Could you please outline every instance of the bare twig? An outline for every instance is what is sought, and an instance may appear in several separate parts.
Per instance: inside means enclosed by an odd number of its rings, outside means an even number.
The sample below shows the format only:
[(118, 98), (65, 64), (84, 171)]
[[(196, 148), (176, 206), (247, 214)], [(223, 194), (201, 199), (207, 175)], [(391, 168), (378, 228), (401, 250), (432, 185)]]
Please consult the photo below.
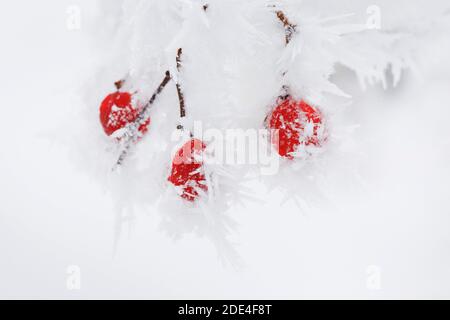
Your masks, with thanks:
[(113, 170), (118, 166), (122, 165), (124, 161), (128, 154), (133, 142), (137, 139), (137, 133), (140, 126), (144, 124), (148, 119), (148, 111), (155, 101), (157, 97), (163, 90), (171, 79), (170, 71), (166, 71), (165, 76), (163, 80), (160, 84), (157, 89), (153, 94), (149, 101), (147, 103), (142, 109), (133, 123), (129, 125), (128, 129), (129, 129), (125, 137), (125, 145), (119, 157)]
[(120, 80), (114, 83), (114, 84), (117, 90), (119, 91), (123, 86), (125, 82), (125, 80)]
[(293, 35), (297, 32), (296, 27), (297, 29), (297, 25), (291, 23), (283, 11), (280, 10), (275, 12), (278, 18), (283, 24), (285, 29), (286, 45), (288, 45), (292, 39)]
[[(289, 21), (289, 20), (284, 12), (280, 10), (279, 9), (276, 13), (276, 14), (279, 20), (282, 22), (285, 29), (285, 36), (286, 46), (289, 44), (297, 30), (297, 25), (296, 25)], [(279, 96), (279, 100), (284, 100), (288, 98), (290, 96), (289, 91), (289, 86), (285, 85), (282, 87), (282, 91)], [(283, 78), (287, 73), (285, 70), (282, 74)]]
[[(181, 85), (179, 81), (179, 77), (177, 77), (176, 89), (178, 94), (180, 111), (180, 118), (182, 118), (186, 117), (186, 111), (184, 95), (182, 91)], [(177, 54), (176, 59), (177, 69), (178, 73), (180, 73), (181, 65), (181, 57), (183, 52), (182, 48), (179, 48)], [(183, 129), (183, 127), (180, 123), (177, 128), (181, 130)]]

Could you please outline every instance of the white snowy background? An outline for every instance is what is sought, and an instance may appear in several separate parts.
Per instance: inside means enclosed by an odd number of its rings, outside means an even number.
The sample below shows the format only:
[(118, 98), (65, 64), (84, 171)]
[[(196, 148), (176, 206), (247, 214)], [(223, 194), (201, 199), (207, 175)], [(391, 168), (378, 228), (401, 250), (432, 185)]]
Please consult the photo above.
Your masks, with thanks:
[[(380, 0), (302, 1), (301, 19), (334, 17), (354, 12), (345, 22), (364, 25), (368, 17), (367, 8), (374, 4), (381, 8), (382, 31), (389, 35), (406, 34), (397, 51), (385, 50), (392, 59), (401, 56), (413, 60), (394, 89), (392, 76), (388, 75), (386, 89), (378, 82), (363, 89), (350, 66), (337, 66), (330, 80), (353, 99), (337, 99), (324, 102), (338, 136), (316, 166), (304, 168), (296, 177), (285, 171), (277, 177), (249, 181), (248, 185), (262, 201), (246, 201), (241, 205), (228, 207), (225, 214), (237, 224), (228, 240), (240, 258), (240, 266), (229, 265), (211, 235), (183, 231), (183, 237), (175, 241), (168, 233), (180, 231), (164, 224), (165, 210), (153, 202), (155, 194), (129, 192), (132, 180), (143, 190), (153, 190), (136, 171), (117, 179), (104, 174), (108, 157), (98, 156), (105, 152), (97, 117), (99, 103), (127, 66), (153, 75), (155, 83), (160, 81), (165, 66), (147, 65), (145, 47), (153, 54), (148, 61), (156, 61), (172, 40), (156, 36), (178, 26), (164, 25), (135, 16), (134, 25), (150, 29), (132, 33), (125, 27), (129, 22), (121, 10), (122, 1), (17, 0), (8, 3), (0, 13), (2, 113), (0, 163), (0, 298), (7, 298), (322, 298), (450, 298), (450, 127), (447, 122), (450, 118), (450, 4), (445, 0)], [(260, 108), (262, 118), (278, 83), (269, 77), (277, 71), (273, 63), (257, 66), (261, 59), (275, 59), (277, 47), (282, 51), (283, 33), (276, 20), (267, 20), (271, 13), (245, 12), (250, 21), (258, 26), (256, 34), (242, 31), (242, 39), (227, 38), (241, 26), (238, 19), (230, 21), (230, 30), (220, 29), (230, 11), (213, 12), (213, 0), (210, 13), (218, 19), (209, 26), (221, 36), (190, 38), (186, 46), (209, 46), (216, 59), (207, 59), (209, 51), (199, 50), (187, 60), (186, 91), (191, 93), (191, 104), (202, 107), (202, 100), (213, 101), (221, 83), (208, 83), (203, 96), (194, 92), (205, 75), (218, 76), (222, 55), (228, 55), (250, 36), (259, 47), (267, 46), (266, 37), (275, 43), (249, 61), (246, 50), (232, 58), (233, 63), (246, 65), (249, 71), (227, 88), (233, 95), (217, 102), (218, 108), (229, 103), (242, 103), (242, 116)], [(381, 62), (384, 58), (372, 52), (363, 53), (370, 45), (369, 37), (354, 37), (354, 52)], [(81, 289), (73, 290), (67, 286), (70, 266), (77, 266), (81, 272)], [(120, 238), (117, 233), (117, 212), (125, 206), (135, 217), (121, 226)], [(67, 24), (73, 8), (81, 9), (81, 29), (70, 30)], [(177, 109), (174, 93), (165, 93), (160, 107)], [(160, 52), (141, 43), (148, 33), (160, 41)], [(151, 150), (151, 138), (161, 138), (157, 135), (145, 140), (136, 156)], [(284, 199), (294, 186), (300, 195), (297, 202)], [(168, 6), (161, 0), (152, 2), (164, 13)], [(256, 117), (242, 125), (258, 125), (261, 117)], [(200, 18), (190, 26), (198, 29), (205, 23)], [(308, 86), (311, 77), (295, 74)], [(127, 9), (143, 1), (124, 1)], [(202, 64), (216, 68), (200, 74)], [(251, 85), (255, 80), (263, 86), (256, 90)], [(126, 54), (135, 47), (132, 58)], [(156, 114), (154, 120), (165, 120)], [(334, 111), (332, 101), (339, 105)]]

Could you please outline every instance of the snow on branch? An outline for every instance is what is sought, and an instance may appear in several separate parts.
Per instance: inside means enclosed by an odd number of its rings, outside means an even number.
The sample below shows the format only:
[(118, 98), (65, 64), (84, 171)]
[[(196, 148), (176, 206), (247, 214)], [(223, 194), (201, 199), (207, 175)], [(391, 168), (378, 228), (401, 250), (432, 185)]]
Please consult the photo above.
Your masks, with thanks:
[(283, 24), (285, 28), (286, 45), (288, 45), (290, 42), (293, 36), (297, 31), (296, 29), (297, 27), (298, 26), (292, 23), (291, 23), (283, 11), (279, 10), (275, 12), (278, 18)]
[[(180, 113), (180, 117), (181, 119), (185, 117), (186, 117), (186, 111), (184, 95), (182, 91), (181, 85), (179, 81), (179, 77), (177, 77), (176, 86), (179, 101)], [(180, 72), (181, 66), (181, 57), (183, 52), (182, 48), (179, 48), (177, 52), (176, 60), (176, 64), (178, 73)], [(177, 128), (180, 130), (184, 129), (183, 128), (182, 124), (179, 124)]]
[[(155, 101), (157, 97), (164, 89), (171, 79), (170, 71), (166, 71), (165, 76), (163, 80), (158, 87), (146, 105), (142, 109), (134, 122), (128, 126), (127, 131), (125, 134), (125, 139), (124, 147), (119, 157), (113, 170), (122, 165), (124, 161), (128, 154), (132, 144), (136, 141), (137, 137), (138, 128), (147, 121), (148, 117), (148, 111)], [(119, 90), (123, 84), (123, 80), (116, 83), (116, 86)]]

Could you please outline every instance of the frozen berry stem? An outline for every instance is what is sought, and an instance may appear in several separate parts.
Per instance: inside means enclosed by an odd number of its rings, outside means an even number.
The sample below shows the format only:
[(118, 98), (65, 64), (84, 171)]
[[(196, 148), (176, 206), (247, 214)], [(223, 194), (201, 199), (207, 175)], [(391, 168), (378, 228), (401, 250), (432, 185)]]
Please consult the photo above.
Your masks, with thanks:
[[(180, 117), (181, 119), (185, 117), (186, 117), (186, 111), (184, 95), (182, 91), (181, 85), (179, 79), (179, 77), (177, 77), (176, 89), (178, 94), (180, 111)], [(181, 57), (183, 52), (182, 48), (179, 48), (177, 52), (176, 61), (178, 75), (180, 74), (181, 64)], [(179, 124), (177, 128), (180, 130), (184, 129), (182, 125), (183, 124)]]
[[(179, 100), (180, 115), (180, 119), (182, 119), (186, 117), (186, 109), (185, 100), (179, 77), (181, 68), (182, 66), (182, 59), (183, 49), (179, 48), (177, 52), (176, 60), (176, 64), (178, 75), (176, 83), (176, 87)], [(209, 9), (209, 4), (204, 4), (202, 7), (205, 12)], [(177, 127), (177, 129), (182, 130), (184, 130), (184, 126), (180, 123)]]
[(297, 26), (289, 21), (289, 20), (283, 11), (280, 10), (275, 12), (278, 18), (283, 24), (285, 28), (286, 40), (286, 45), (288, 45), (292, 39), (293, 35), (295, 34), (297, 30), (296, 31)]
[(122, 88), (125, 82), (125, 80), (120, 80), (114, 83), (114, 84), (118, 92), (121, 88)]
[[(296, 25), (289, 21), (289, 20), (284, 12), (280, 10), (279, 9), (276, 13), (276, 14), (279, 20), (282, 22), (285, 29), (285, 36), (286, 46), (289, 44), (292, 39), (292, 38), (297, 31), (297, 25)], [(279, 97), (279, 99), (284, 100), (288, 98), (289, 96), (289, 86), (285, 85), (282, 88), (282, 92)], [(283, 78), (287, 73), (285, 70), (282, 74)]]
[[(124, 161), (127, 156), (132, 143), (136, 137), (137, 130), (142, 124), (146, 122), (148, 115), (147, 113), (149, 109), (153, 104), (158, 96), (163, 90), (171, 79), (170, 71), (166, 71), (165, 76), (163, 80), (158, 87), (148, 102), (143, 108), (134, 122), (130, 128), (132, 132), (127, 134), (124, 148), (117, 161), (115, 166), (113, 170), (118, 166), (122, 165)], [(120, 81), (116, 83), (116, 87), (119, 89), (124, 82)]]

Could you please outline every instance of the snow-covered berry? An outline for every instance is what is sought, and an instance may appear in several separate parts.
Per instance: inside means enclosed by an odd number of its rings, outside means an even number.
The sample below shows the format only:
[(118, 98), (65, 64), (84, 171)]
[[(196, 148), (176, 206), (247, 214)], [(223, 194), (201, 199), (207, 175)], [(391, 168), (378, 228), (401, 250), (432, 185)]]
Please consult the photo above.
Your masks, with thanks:
[[(118, 91), (107, 96), (100, 105), (100, 120), (106, 134), (109, 136), (113, 135), (116, 131), (122, 129), (128, 124), (133, 122), (139, 117), (140, 108), (134, 106), (131, 93)], [(147, 119), (144, 124), (140, 125), (138, 129), (141, 134), (146, 134), (151, 119)]]
[(183, 147), (178, 150), (173, 159), (171, 173), (168, 179), (173, 185), (179, 189), (180, 196), (188, 201), (193, 202), (199, 197), (201, 192), (207, 192), (208, 190), (206, 178), (203, 166), (203, 153), (206, 148), (205, 144), (200, 140), (196, 139), (191, 139), (183, 145)]
[(276, 148), (280, 156), (292, 159), (299, 150), (299, 146), (306, 146), (321, 147), (326, 140), (326, 133), (323, 115), (318, 108), (314, 107), (302, 100), (297, 101), (289, 97), (280, 102), (270, 114), (268, 118), (268, 128), (275, 131), (272, 135), (272, 143)]

